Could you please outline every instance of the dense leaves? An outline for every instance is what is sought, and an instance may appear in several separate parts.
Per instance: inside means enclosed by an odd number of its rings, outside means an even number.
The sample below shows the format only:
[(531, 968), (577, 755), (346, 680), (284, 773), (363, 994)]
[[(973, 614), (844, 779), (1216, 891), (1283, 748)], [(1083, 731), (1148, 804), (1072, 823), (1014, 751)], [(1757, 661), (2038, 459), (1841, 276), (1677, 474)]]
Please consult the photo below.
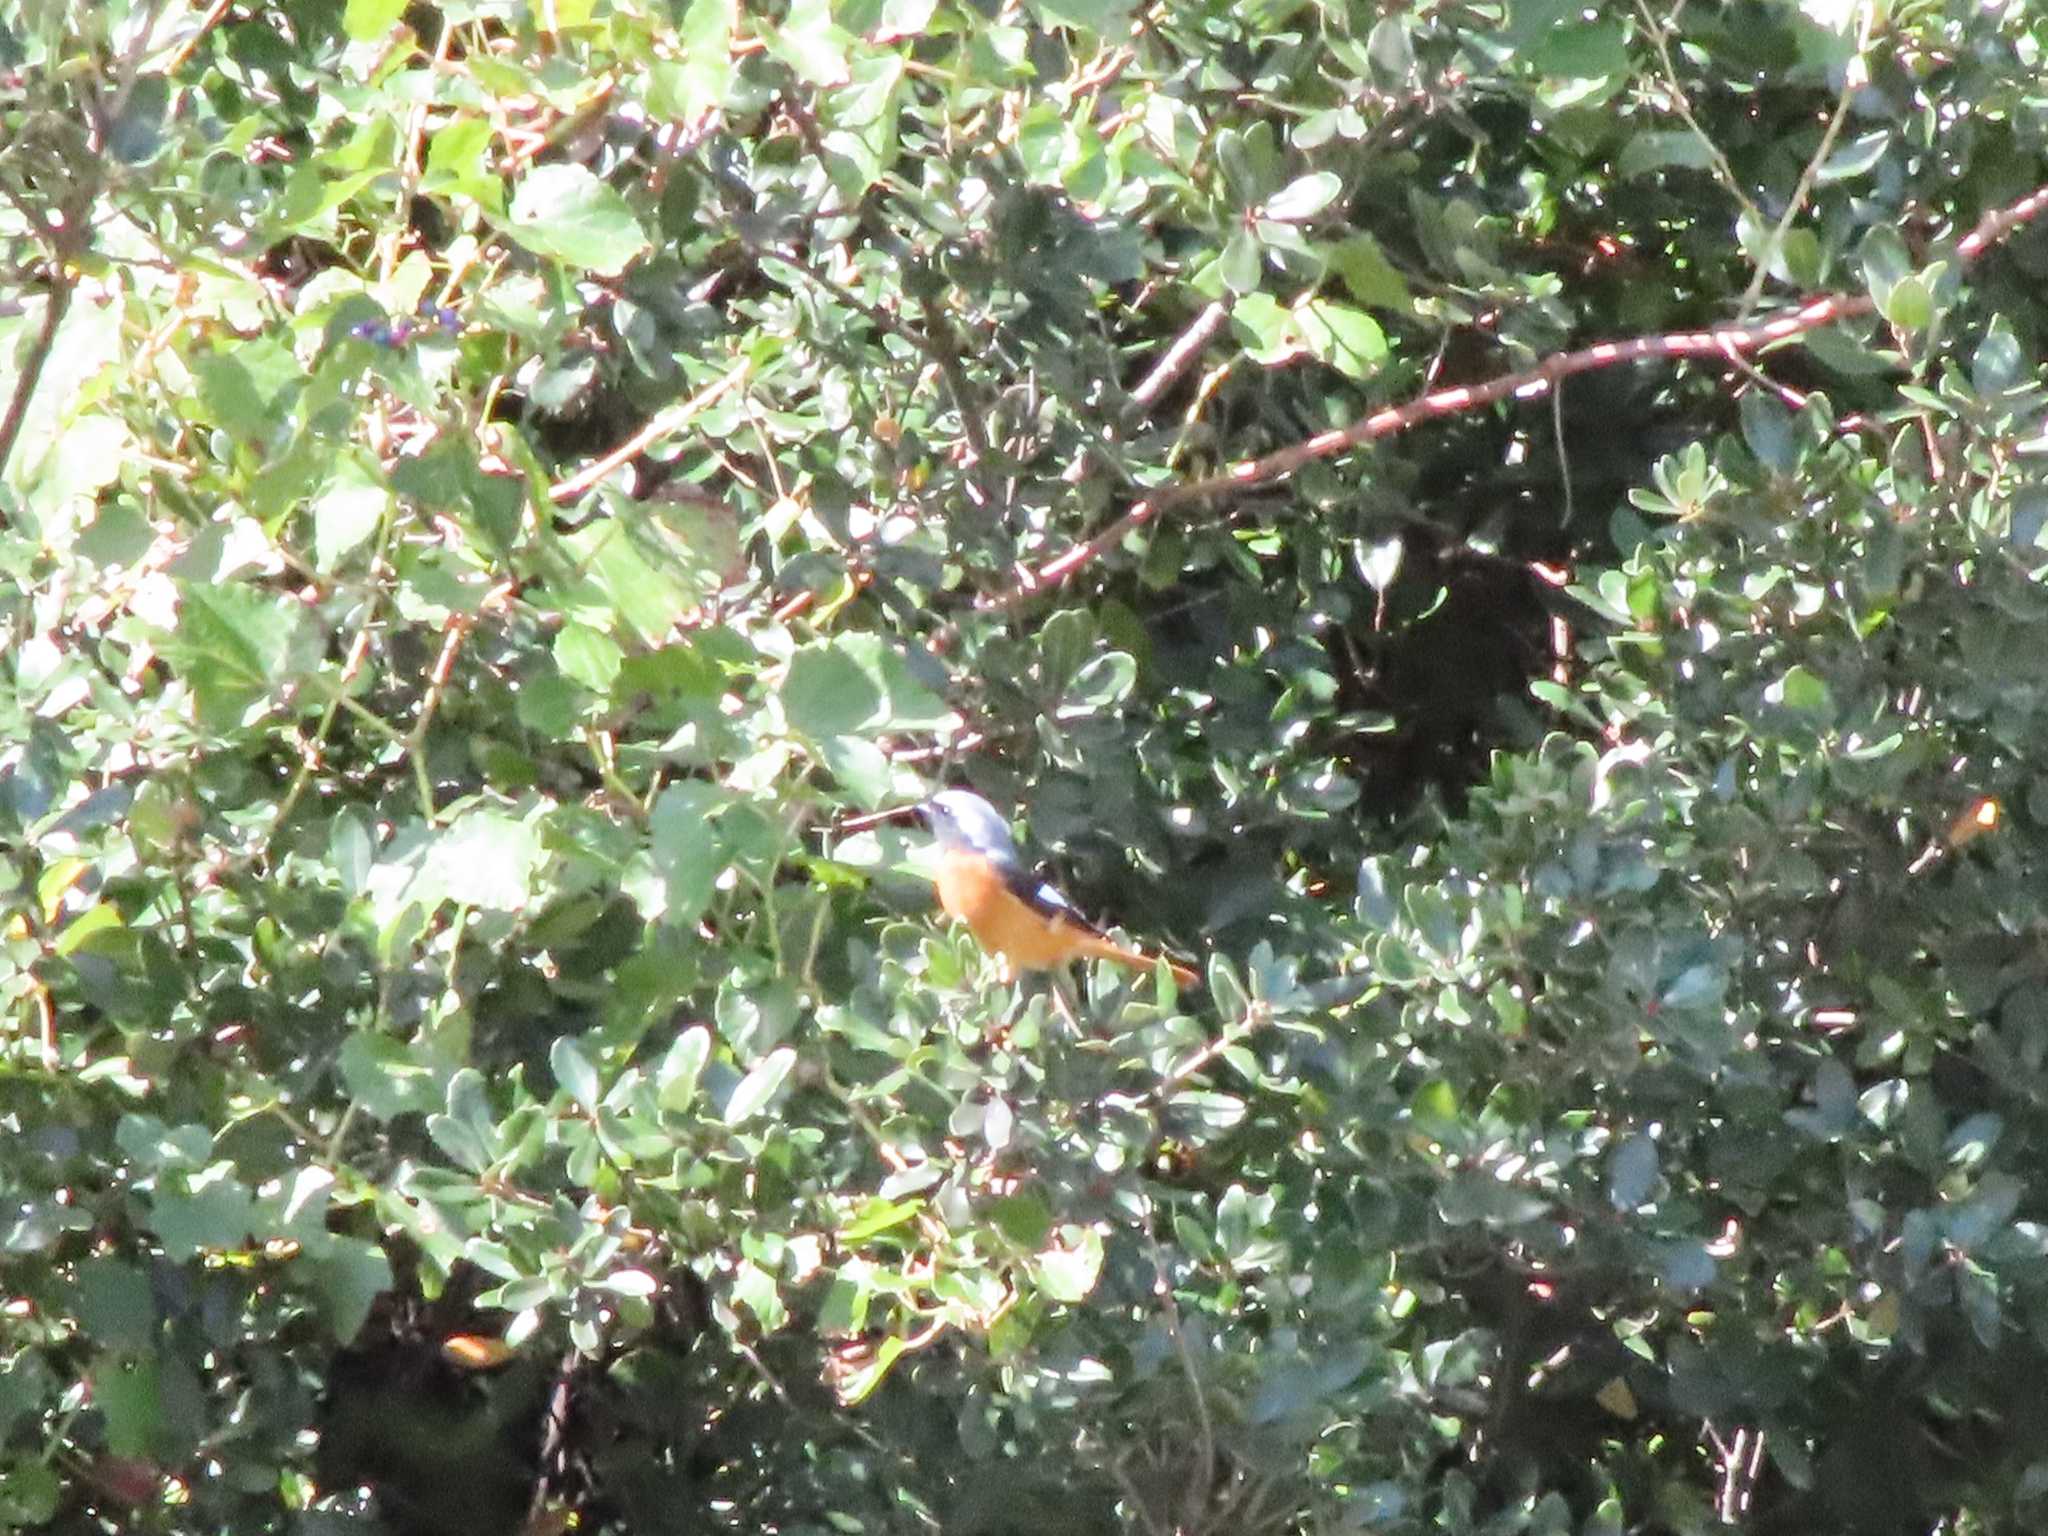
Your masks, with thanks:
[[(0, 4), (0, 627), (0, 987), (8, 1002), (0, 1139), (0, 1523), (69, 1530), (1240, 1532), (1960, 1532), (2034, 1528), (2048, 1503), (2048, 1210), (2033, 1198), (2048, 1141), (2048, 700), (2041, 205), (2048, 26), (2025, 5), (1410, 6), (851, 3)], [(917, 832), (852, 822), (950, 781), (1010, 807), (1083, 906), (1200, 962), (1203, 986), (1105, 972), (1006, 985), (969, 937), (933, 922)], [(1682, 342), (1547, 374), (1562, 350), (1670, 332)], [(1696, 338), (1835, 297), (1764, 347)], [(1398, 433), (1330, 435), (1435, 390)], [(1521, 373), (1496, 404), (1446, 392)]]

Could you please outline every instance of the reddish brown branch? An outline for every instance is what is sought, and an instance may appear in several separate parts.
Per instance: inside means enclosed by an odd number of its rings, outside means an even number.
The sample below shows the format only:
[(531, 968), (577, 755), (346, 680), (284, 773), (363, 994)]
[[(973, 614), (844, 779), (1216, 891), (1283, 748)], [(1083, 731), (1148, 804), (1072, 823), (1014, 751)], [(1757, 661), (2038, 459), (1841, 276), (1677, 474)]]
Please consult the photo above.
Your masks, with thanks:
[(1174, 342), (1151, 372), (1132, 393), (1129, 403), (1129, 414), (1135, 415), (1149, 409), (1173, 384), (1228, 321), (1229, 309), (1219, 301), (1207, 306)]
[(19, 374), (4, 420), (0, 420), (0, 470), (4, 468), (24, 424), (40, 375), (54, 348), (57, 333), (68, 307), (72, 292), (70, 276), (60, 268), (54, 276), (48, 291), (43, 322)]
[[(1094, 536), (1029, 570), (1013, 587), (980, 598), (976, 612), (1002, 612), (1060, 584), (1162, 514), (1193, 502), (1239, 493), (1285, 479), (1303, 467), (1423, 423), (1505, 399), (1539, 398), (1570, 375), (1643, 359), (1744, 354), (1840, 320), (1856, 318), (1871, 312), (1875, 301), (1867, 294), (1836, 294), (1819, 298), (1766, 321), (1603, 343), (1550, 357), (1532, 368), (1475, 385), (1430, 391), (1404, 404), (1380, 410), (1342, 429), (1326, 432), (1261, 457), (1238, 462), (1217, 475), (1164, 487), (1137, 503)], [(2048, 211), (2048, 185), (1985, 217), (1956, 247), (1957, 258), (1966, 265), (2022, 225)], [(942, 650), (955, 635), (952, 625), (933, 639)]]

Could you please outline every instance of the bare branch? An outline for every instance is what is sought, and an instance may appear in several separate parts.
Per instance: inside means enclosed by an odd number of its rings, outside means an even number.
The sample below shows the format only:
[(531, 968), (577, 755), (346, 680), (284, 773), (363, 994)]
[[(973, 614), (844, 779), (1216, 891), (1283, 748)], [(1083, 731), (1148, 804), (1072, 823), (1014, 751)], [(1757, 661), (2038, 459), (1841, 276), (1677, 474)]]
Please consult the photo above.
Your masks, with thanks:
[(1132, 393), (1126, 411), (1126, 416), (1136, 416), (1149, 409), (1157, 400), (1186, 370), (1228, 319), (1228, 309), (1220, 301), (1209, 304), (1173, 343), (1148, 375)]
[(1660, 61), (1664, 84), (1677, 114), (1703, 146), (1715, 175), (1748, 214), (1759, 217), (1754, 204), (1746, 194), (1725, 155), (1706, 132), (1693, 113), (1670, 52), (1668, 36), (1675, 29), (1679, 10), (1663, 23), (1657, 20), (1645, 0), (1636, 0), (1636, 8)]
[[(1286, 479), (1307, 465), (1430, 421), (1503, 400), (1539, 398), (1570, 375), (1641, 360), (1746, 354), (1836, 322), (1871, 314), (1875, 303), (1869, 294), (1836, 293), (1818, 298), (1763, 321), (1607, 342), (1552, 356), (1530, 368), (1475, 385), (1436, 390), (1260, 457), (1238, 462), (1217, 475), (1160, 487), (1095, 535), (1030, 569), (1010, 588), (982, 597), (975, 606), (978, 613), (1002, 613), (1065, 581), (1161, 515), (1196, 502), (1235, 495)], [(1985, 217), (1956, 247), (1957, 260), (1967, 264), (2016, 229), (2048, 211), (2048, 185)], [(948, 625), (933, 637), (932, 647), (943, 650), (957, 638), (957, 625)]]
[(72, 295), (72, 275), (59, 263), (53, 272), (42, 326), (24, 361), (4, 418), (0, 420), (0, 472), (4, 472), (7, 461), (23, 427), (41, 373), (53, 351), (56, 337)]
[(745, 378), (751, 365), (743, 360), (690, 398), (657, 414), (641, 429), (604, 456), (550, 488), (549, 500), (558, 506), (575, 502), (612, 472), (664, 437), (675, 431)]
[(1835, 107), (1815, 152), (1802, 171), (1791, 197), (1765, 248), (1758, 254), (1755, 269), (1738, 308), (1738, 314), (1746, 316), (1756, 303), (1766, 279), (1768, 266), (1775, 258), (1793, 221), (1804, 207), (1823, 163), (1829, 158), (1856, 91), (1868, 82), (1868, 72), (1862, 57), (1868, 47), (1876, 13), (1875, 5), (1864, 5), (1856, 52), (1845, 66), (1843, 83)]

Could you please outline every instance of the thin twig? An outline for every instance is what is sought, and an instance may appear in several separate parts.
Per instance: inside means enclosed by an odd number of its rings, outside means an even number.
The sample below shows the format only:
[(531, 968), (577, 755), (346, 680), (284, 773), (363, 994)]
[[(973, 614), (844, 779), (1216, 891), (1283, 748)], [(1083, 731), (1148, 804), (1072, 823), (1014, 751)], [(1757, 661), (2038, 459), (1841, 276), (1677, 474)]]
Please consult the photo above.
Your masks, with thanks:
[(4, 419), (0, 421), (0, 472), (4, 472), (8, 459), (24, 425), (31, 401), (41, 373), (53, 351), (57, 333), (71, 300), (74, 280), (60, 261), (53, 273), (42, 327), (24, 362)]
[(175, 74), (201, 42), (221, 20), (233, 4), (233, 0), (215, 0), (201, 18), (193, 34), (182, 43), (166, 63), (164, 72), (167, 77)]
[[(1775, 397), (1789, 409), (1797, 412), (1805, 409), (1813, 396), (1770, 376), (1741, 353), (1730, 352), (1725, 354), (1729, 364), (1763, 390)], [(1835, 431), (1846, 434), (1867, 431), (1872, 424), (1867, 417), (1859, 413), (1842, 418), (1835, 423)]]
[[(302, 761), (265, 835), (252, 852), (251, 859), (265, 858), (288, 822), (312, 777), (322, 762), (325, 744), (341, 705), (337, 695), (329, 699), (311, 740), (302, 742)], [(348, 689), (367, 657), (375, 609), (372, 605), (346, 656), (340, 677), (342, 690)]]
[(1188, 1491), (1187, 1513), (1191, 1518), (1191, 1529), (1200, 1529), (1206, 1522), (1192, 1521), (1209, 1503), (1214, 1490), (1217, 1450), (1213, 1424), (1200, 1377), (1188, 1343), (1185, 1322), (1172, 1289), (1172, 1282), (1163, 1254), (1155, 1243), (1153, 1256), (1155, 1265), (1157, 1293), (1162, 1300), (1178, 1358), (1188, 1382), (1195, 1406), (1199, 1429), (1200, 1473)]
[(509, 597), (515, 588), (509, 579), (497, 584), (481, 599), (474, 614), (457, 613), (448, 623), (442, 649), (429, 675), (428, 686), (415, 721), (404, 738), (408, 755), (413, 764), (427, 823), (432, 825), (436, 814), (426, 766), (427, 737), (444, 695), (457, 655), (476, 622)]
[[(424, 169), (423, 154), (428, 120), (433, 101), (428, 93), (412, 108), (407, 129), (407, 144), (400, 166), (397, 209), (380, 243), (380, 282), (388, 285), (396, 269), (411, 225), (411, 208)], [(455, 26), (444, 18), (440, 36), (428, 70), (436, 73), (447, 60), (454, 37)]]
[(1660, 60), (1665, 85), (1677, 114), (1706, 150), (1714, 173), (1747, 214), (1760, 218), (1755, 205), (1745, 193), (1724, 153), (1707, 134), (1692, 112), (1669, 49), (1668, 33), (1675, 28), (1678, 11), (1666, 22), (1658, 23), (1645, 0), (1636, 0), (1637, 9)]
[(93, 120), (93, 147), (96, 153), (104, 153), (105, 128), (120, 118), (125, 111), (163, 9), (164, 0), (148, 0), (130, 42), (116, 61), (116, 84), (110, 99), (103, 102), (89, 97), (88, 114)]
[(759, 255), (785, 265), (865, 317), (881, 331), (906, 342), (932, 361), (943, 379), (952, 398), (971, 457), (970, 469), (990, 459), (991, 447), (984, 419), (971, 403), (967, 380), (956, 350), (944, 338), (937, 315), (929, 316), (925, 324), (913, 325), (867, 301), (840, 282), (782, 251), (764, 247)]
[(46, 1071), (55, 1073), (61, 1065), (61, 1057), (58, 1047), (53, 1001), (47, 985), (31, 974), (31, 987), (37, 1010), (39, 1040), (43, 1066)]
[(1857, 88), (1867, 82), (1867, 69), (1863, 64), (1863, 54), (1869, 44), (1877, 6), (1865, 3), (1855, 52), (1844, 67), (1844, 78), (1837, 101), (1815, 153), (1803, 169), (1789, 201), (1764, 250), (1757, 257), (1755, 269), (1738, 307), (1738, 316), (1747, 317), (1759, 297), (1771, 262), (1775, 260), (1790, 226), (1804, 207), (1821, 167), (1830, 156)]
[(1273, 1015), (1264, 1004), (1254, 1004), (1251, 1011), (1241, 1025), (1224, 1029), (1217, 1037), (1202, 1047), (1183, 1063), (1163, 1077), (1146, 1097), (1163, 1105), (1168, 1096), (1229, 1048), (1242, 1043), (1273, 1022)]
[(563, 1357), (550, 1392), (544, 1418), (544, 1433), (527, 1520), (528, 1528), (533, 1528), (547, 1508), (551, 1480), (564, 1470), (563, 1448), (566, 1443), (571, 1415), (570, 1397), (580, 1356), (573, 1348)]
[(1128, 1470), (1126, 1463), (1138, 1454), (1138, 1447), (1132, 1444), (1122, 1454), (1108, 1460), (1108, 1468), (1119, 1487), (1134, 1517), (1144, 1520), (1148, 1528), (1157, 1532), (1166, 1532), (1166, 1527), (1152, 1513), (1150, 1505)]
[(660, 439), (676, 431), (745, 378), (751, 367), (750, 361), (744, 359), (692, 397), (661, 412), (619, 446), (576, 473), (551, 486), (548, 500), (557, 505), (572, 504), (610, 474)]
[[(1681, 358), (1751, 352), (1839, 321), (1861, 318), (1875, 309), (1871, 295), (1838, 293), (1815, 299), (1762, 322), (1736, 323), (1708, 330), (1610, 341), (1550, 357), (1532, 367), (1476, 385), (1437, 390), (1255, 459), (1240, 461), (1215, 476), (1158, 488), (1092, 537), (1023, 572), (1013, 587), (983, 596), (974, 606), (979, 613), (1002, 613), (1060, 584), (1163, 514), (1212, 497), (1228, 496), (1286, 479), (1305, 466), (1421, 424), (1501, 400), (1539, 398), (1566, 376), (1650, 358)], [(1955, 249), (1958, 261), (1966, 265), (1994, 243), (2048, 210), (2048, 185), (1983, 218)], [(958, 625), (947, 625), (932, 637), (933, 648), (943, 650), (957, 638)]]
[(1126, 417), (1134, 417), (1149, 409), (1197, 358), (1202, 350), (1228, 320), (1228, 308), (1219, 301), (1207, 306), (1171, 345), (1154, 368), (1132, 393), (1125, 411)]

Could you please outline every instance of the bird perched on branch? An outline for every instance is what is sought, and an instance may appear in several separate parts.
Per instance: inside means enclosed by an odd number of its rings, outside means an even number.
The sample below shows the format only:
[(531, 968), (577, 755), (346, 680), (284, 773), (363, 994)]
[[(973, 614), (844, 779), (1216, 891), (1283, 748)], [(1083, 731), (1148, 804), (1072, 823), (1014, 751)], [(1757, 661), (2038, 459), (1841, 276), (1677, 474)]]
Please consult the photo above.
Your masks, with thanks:
[[(940, 905), (950, 917), (966, 925), (983, 948), (999, 957), (1004, 981), (1014, 980), (1018, 972), (1059, 968), (1083, 958), (1108, 960), (1138, 971), (1151, 972), (1161, 959), (1113, 941), (1084, 919), (1063, 894), (1025, 867), (1007, 824), (988, 801), (969, 791), (947, 789), (914, 808), (937, 838), (940, 854), (936, 885)], [(1195, 985), (1198, 974), (1184, 965), (1164, 960), (1178, 984)]]

